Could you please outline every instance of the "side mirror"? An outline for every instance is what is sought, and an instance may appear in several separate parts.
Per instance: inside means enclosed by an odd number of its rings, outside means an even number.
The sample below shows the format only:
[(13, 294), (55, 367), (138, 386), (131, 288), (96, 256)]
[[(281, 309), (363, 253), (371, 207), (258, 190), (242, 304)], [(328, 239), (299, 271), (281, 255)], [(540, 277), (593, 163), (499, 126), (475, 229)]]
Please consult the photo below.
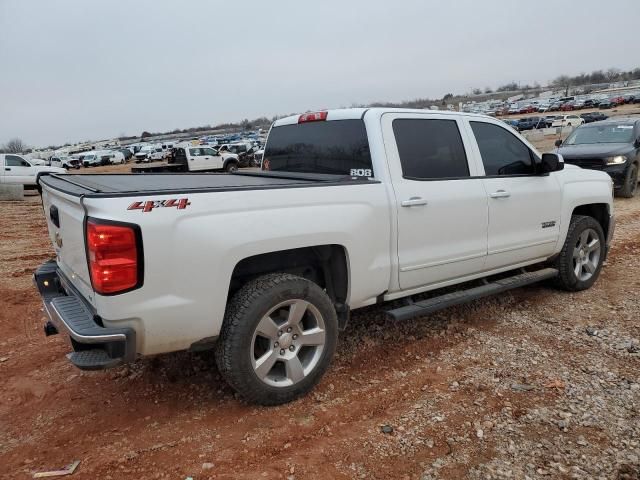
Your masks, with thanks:
[(555, 153), (543, 153), (539, 166), (539, 173), (543, 175), (553, 172), (563, 170), (564, 168), (564, 160), (562, 155)]
[(562, 141), (563, 140), (559, 139), (555, 141), (555, 146), (558, 147), (562, 145)]
[(636, 148), (640, 148), (640, 137), (635, 140), (634, 144)]

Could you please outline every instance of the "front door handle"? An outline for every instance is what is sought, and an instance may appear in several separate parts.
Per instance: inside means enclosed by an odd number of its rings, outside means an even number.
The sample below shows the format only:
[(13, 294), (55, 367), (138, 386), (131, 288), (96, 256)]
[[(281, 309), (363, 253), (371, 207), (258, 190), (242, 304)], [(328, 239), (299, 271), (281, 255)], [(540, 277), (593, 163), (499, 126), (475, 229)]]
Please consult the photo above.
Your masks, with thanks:
[(405, 200), (401, 202), (401, 206), (404, 207), (422, 206), (427, 205), (427, 201), (420, 197), (412, 197), (408, 200)]
[(11, 171), (11, 168), (9, 167), (5, 167), (5, 171)]
[(510, 197), (510, 193), (508, 191), (502, 190), (498, 190), (498, 191), (491, 193), (488, 195), (492, 198), (506, 198)]

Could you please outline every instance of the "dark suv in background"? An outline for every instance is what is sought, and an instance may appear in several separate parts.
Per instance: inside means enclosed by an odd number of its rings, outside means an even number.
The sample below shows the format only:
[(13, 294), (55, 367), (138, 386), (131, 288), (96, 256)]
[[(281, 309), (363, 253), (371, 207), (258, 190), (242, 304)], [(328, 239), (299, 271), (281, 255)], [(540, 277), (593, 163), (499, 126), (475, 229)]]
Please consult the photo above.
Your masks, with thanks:
[(616, 194), (623, 197), (629, 198), (634, 196), (637, 190), (640, 159), (640, 119), (628, 119), (623, 118), (605, 120), (583, 125), (574, 130), (564, 141), (559, 140), (555, 143), (558, 148), (557, 152), (563, 156), (566, 163), (576, 165), (580, 167), (605, 171), (612, 177)]

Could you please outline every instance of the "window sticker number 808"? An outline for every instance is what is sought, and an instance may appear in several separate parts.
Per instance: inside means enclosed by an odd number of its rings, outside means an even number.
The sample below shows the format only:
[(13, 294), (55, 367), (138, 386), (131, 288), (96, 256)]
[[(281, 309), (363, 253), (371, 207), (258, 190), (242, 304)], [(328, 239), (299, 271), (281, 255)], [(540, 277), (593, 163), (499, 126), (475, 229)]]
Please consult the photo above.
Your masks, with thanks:
[(372, 177), (372, 170), (370, 169), (351, 169), (350, 172), (350, 176), (355, 177)]

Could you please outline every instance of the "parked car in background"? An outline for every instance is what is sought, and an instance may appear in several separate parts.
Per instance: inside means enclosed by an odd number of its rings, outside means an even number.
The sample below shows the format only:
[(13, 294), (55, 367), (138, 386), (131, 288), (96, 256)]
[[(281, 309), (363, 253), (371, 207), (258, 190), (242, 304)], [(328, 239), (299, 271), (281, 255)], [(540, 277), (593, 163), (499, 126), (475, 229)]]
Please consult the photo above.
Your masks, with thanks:
[(220, 145), (221, 146), (217, 149), (221, 152), (226, 152), (234, 154), (238, 156), (239, 162), (239, 167), (246, 167), (250, 165), (251, 156), (252, 150), (252, 145), (248, 143), (238, 142), (236, 143), (232, 143)]
[(132, 167), (132, 173), (186, 172), (201, 172), (219, 170), (223, 170), (231, 173), (237, 171), (239, 166), (239, 160), (237, 155), (224, 151), (219, 151), (212, 147), (205, 145), (194, 145), (188, 142), (184, 142), (176, 145), (173, 150), (173, 154), (169, 159), (168, 163), (136, 167)]
[(557, 117), (552, 123), (552, 127), (578, 126), (585, 123), (585, 120), (577, 115), (561, 115)]
[(622, 119), (610, 119), (582, 126), (573, 131), (564, 141), (557, 140), (558, 153), (562, 155), (566, 163), (574, 164), (583, 168), (605, 171), (612, 177), (616, 194), (627, 198), (632, 197), (637, 193), (638, 171), (640, 160), (640, 119)]
[(86, 168), (98, 166), (101, 164), (101, 160), (96, 154), (96, 152), (87, 152), (82, 155), (82, 166)]
[(571, 102), (567, 102), (561, 105), (560, 110), (563, 111), (571, 111), (575, 109), (573, 101), (569, 101)]
[(616, 96), (610, 99), (610, 100), (613, 105), (616, 106), (624, 105), (625, 103), (625, 97), (621, 96)]
[(579, 116), (584, 119), (586, 123), (590, 123), (607, 119), (609, 117), (605, 115), (600, 112), (587, 112), (589, 113), (584, 113)]
[(125, 159), (125, 161), (129, 161), (133, 156), (133, 152), (128, 148), (122, 148), (118, 150), (118, 151), (122, 153)]
[(557, 115), (548, 115), (544, 117), (546, 127), (552, 127), (553, 123), (558, 117)]
[(154, 152), (156, 147), (153, 145), (145, 145), (140, 148), (134, 155), (136, 163), (144, 162), (145, 163), (151, 161), (150, 155)]
[(518, 131), (533, 130), (531, 129), (546, 128), (546, 121), (541, 117), (528, 117), (519, 120), (516, 128)]
[(46, 172), (51, 173), (66, 173), (65, 169), (60, 167), (41, 165), (34, 165), (20, 155), (14, 154), (0, 154), (0, 183), (5, 184), (9, 184), (22, 185), (28, 188), (35, 187), (39, 175)]
[(573, 108), (577, 110), (577, 109), (581, 109), (585, 108), (585, 101), (583, 100), (575, 100), (573, 103)]
[(81, 166), (80, 162), (77, 158), (73, 158), (70, 156), (59, 155), (57, 156), (51, 157), (50, 164), (53, 167), (58, 167), (68, 169), (79, 169)]
[(598, 106), (599, 109), (610, 109), (614, 107), (615, 106), (613, 102), (610, 101), (612, 100), (606, 99), (602, 100), (601, 100)]

